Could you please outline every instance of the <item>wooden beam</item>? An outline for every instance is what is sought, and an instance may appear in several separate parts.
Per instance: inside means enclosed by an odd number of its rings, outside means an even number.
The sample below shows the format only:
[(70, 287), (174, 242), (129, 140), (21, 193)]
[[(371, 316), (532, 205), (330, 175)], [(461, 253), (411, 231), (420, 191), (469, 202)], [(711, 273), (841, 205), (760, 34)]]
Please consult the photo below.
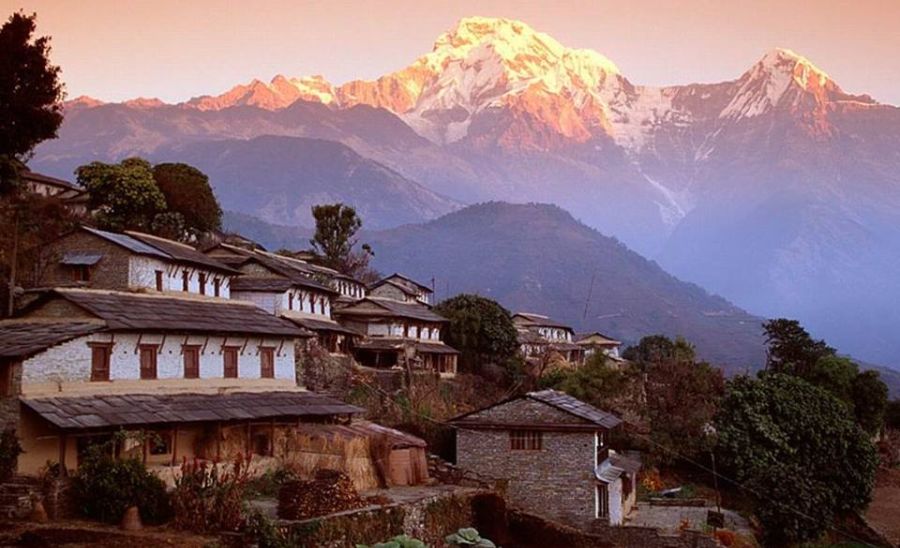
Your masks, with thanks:
[(221, 460), (221, 443), (222, 431), (221, 422), (217, 420), (216, 425), (216, 460), (219, 461)]
[(59, 473), (60, 477), (67, 477), (66, 457), (67, 441), (67, 436), (65, 432), (61, 432), (59, 436)]
[(146, 465), (148, 458), (148, 440), (146, 430), (141, 430), (142, 450), (142, 464)]
[(178, 436), (179, 431), (178, 430), (178, 425), (177, 423), (173, 426), (172, 439), (172, 452), (171, 465), (175, 467), (177, 460)]

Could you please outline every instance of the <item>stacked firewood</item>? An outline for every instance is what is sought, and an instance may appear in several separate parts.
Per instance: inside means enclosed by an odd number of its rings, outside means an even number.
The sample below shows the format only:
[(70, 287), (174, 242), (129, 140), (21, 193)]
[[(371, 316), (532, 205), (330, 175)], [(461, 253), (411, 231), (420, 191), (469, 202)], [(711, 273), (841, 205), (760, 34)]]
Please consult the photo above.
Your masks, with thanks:
[(300, 520), (362, 507), (366, 505), (355, 489), (348, 475), (340, 471), (323, 469), (316, 472), (315, 479), (286, 482), (279, 491), (278, 516), (283, 519)]

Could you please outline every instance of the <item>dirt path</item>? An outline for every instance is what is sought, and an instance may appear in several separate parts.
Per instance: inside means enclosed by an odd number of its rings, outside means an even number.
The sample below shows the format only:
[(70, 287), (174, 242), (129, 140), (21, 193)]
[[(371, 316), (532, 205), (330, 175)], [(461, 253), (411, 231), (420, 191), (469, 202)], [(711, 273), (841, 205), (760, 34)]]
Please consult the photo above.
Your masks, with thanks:
[(873, 500), (866, 513), (866, 519), (895, 545), (900, 546), (900, 469), (893, 469), (888, 471), (880, 471), (877, 478), (876, 486), (873, 492)]
[(12, 522), (0, 523), (0, 547), (15, 546), (65, 546), (69, 548), (135, 548), (149, 546), (164, 548), (170, 547), (203, 548), (217, 539), (173, 530), (165, 527), (148, 527), (140, 531), (132, 532), (122, 531), (115, 527), (89, 522), (63, 520), (40, 525), (20, 522)]

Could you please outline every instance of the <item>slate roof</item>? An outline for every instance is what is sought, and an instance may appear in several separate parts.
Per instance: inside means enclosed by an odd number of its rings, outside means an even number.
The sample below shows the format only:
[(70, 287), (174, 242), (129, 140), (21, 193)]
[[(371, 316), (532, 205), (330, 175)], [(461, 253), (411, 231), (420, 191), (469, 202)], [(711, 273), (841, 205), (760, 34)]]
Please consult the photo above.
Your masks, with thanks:
[(268, 419), (279, 417), (325, 416), (363, 413), (363, 409), (321, 394), (309, 392), (272, 391), (268, 392), (241, 392), (226, 394), (132, 394), (37, 398), (20, 398), (23, 404), (57, 427), (66, 430), (77, 430), (87, 428), (102, 428), (160, 424), (171, 424), (237, 420)]
[(124, 234), (142, 243), (148, 245), (161, 251), (177, 262), (188, 263), (214, 270), (231, 274), (236, 274), (238, 271), (202, 253), (191, 246), (163, 238), (138, 232), (128, 231)]
[(48, 322), (13, 320), (0, 323), (0, 357), (20, 359), (27, 358), (48, 348), (78, 337), (105, 329), (104, 324), (96, 322)]
[(353, 309), (361, 303), (367, 302), (377, 305), (385, 311), (383, 315), (418, 320), (429, 322), (447, 322), (447, 319), (431, 311), (428, 307), (421, 304), (413, 303), (404, 303), (392, 300), (373, 297), (368, 297), (357, 301), (353, 304), (334, 312), (339, 315), (360, 316), (378, 316), (379, 313), (367, 310), (355, 310)]
[(19, 176), (23, 181), (27, 181), (54, 186), (68, 190), (75, 191), (79, 193), (87, 193), (84, 189), (68, 181), (28, 170), (20, 172)]
[(151, 256), (166, 260), (171, 260), (170, 256), (157, 248), (149, 245), (126, 234), (115, 233), (100, 230), (82, 225), (81, 229), (101, 238), (105, 239), (136, 254)]
[(283, 292), (293, 287), (304, 287), (308, 289), (314, 289), (324, 293), (335, 294), (336, 291), (313, 280), (298, 275), (290, 277), (239, 276), (233, 279), (231, 283), (231, 290), (236, 291), (261, 292)]
[(390, 279), (383, 279), (376, 282), (369, 286), (369, 290), (371, 291), (380, 287), (384, 285), (389, 285), (396, 288), (402, 292), (406, 295), (412, 297), (418, 297), (418, 293), (415, 291), (400, 283), (398, 283)]
[[(619, 341), (611, 338), (599, 332), (587, 333), (577, 334), (575, 338), (576, 343), (585, 345), (594, 344), (602, 345), (617, 346), (623, 344)], [(589, 339), (593, 337), (596, 337), (602, 340), (594, 341), (589, 341)]]
[(59, 288), (51, 291), (32, 306), (36, 306), (42, 300), (56, 297), (65, 299), (104, 321), (110, 330), (119, 331), (148, 330), (217, 333), (274, 335), (279, 336), (312, 336), (308, 332), (280, 318), (271, 315), (251, 303), (208, 298), (189, 298), (109, 291)]
[(555, 327), (570, 330), (573, 329), (569, 326), (543, 315), (532, 313), (519, 312), (514, 314), (513, 313), (513, 318), (520, 317), (526, 320), (529, 325), (544, 327)]
[(427, 342), (417, 342), (415, 345), (417, 352), (437, 354), (459, 354), (459, 351), (443, 343)]
[(66, 252), (60, 261), (62, 265), (79, 266), (91, 266), (97, 264), (102, 259), (103, 255), (98, 253), (80, 252)]
[(341, 333), (354, 336), (364, 336), (364, 334), (358, 331), (340, 324), (332, 320), (321, 319), (315, 318), (294, 316), (285, 314), (282, 317), (306, 329), (313, 331), (325, 331)]
[(412, 284), (429, 293), (433, 292), (431, 288), (404, 275), (396, 272), (391, 275), (384, 278), (375, 284), (385, 281), (389, 280), (393, 278), (398, 278), (402, 280)]
[(593, 406), (557, 390), (548, 389), (543, 391), (530, 392), (526, 394), (528, 398), (539, 401), (576, 416), (607, 428), (612, 428), (618, 425), (622, 422), (619, 418), (612, 414), (601, 410)]

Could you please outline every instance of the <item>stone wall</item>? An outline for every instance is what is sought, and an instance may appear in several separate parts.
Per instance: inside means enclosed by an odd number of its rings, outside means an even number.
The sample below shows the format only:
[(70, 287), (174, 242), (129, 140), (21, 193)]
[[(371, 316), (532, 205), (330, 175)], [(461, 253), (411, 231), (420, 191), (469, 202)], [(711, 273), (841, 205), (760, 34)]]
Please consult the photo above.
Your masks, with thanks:
[(542, 432), (542, 450), (514, 450), (510, 448), (509, 432), (501, 430), (474, 430), (458, 429), (457, 434), (457, 465), (480, 475), (507, 481), (507, 496), (510, 504), (573, 524), (582, 524), (596, 517), (596, 483), (593, 467), (595, 457), (594, 434), (581, 432)]
[(60, 260), (66, 252), (101, 254), (103, 258), (90, 269), (91, 280), (83, 285), (89, 287), (111, 289), (127, 289), (129, 284), (129, 252), (120, 246), (85, 231), (79, 230), (49, 244), (42, 254), (42, 260), (47, 264), (40, 281), (44, 285), (73, 285), (72, 268), (60, 264)]
[(396, 503), (337, 513), (319, 518), (294, 522), (279, 522), (280, 526), (288, 529), (301, 547), (338, 548), (360, 544), (370, 545), (385, 541), (394, 536), (404, 534), (421, 540), (430, 546), (443, 546), (444, 537), (464, 527), (470, 527), (477, 522), (473, 508), (479, 496), (494, 496), (482, 491), (460, 491), (448, 494), (439, 494), (407, 503)]
[(14, 361), (9, 361), (5, 363), (0, 363), (0, 375), (10, 375), (9, 394), (7, 395), (0, 394), (0, 431), (10, 426), (14, 427), (18, 424), (20, 411), (19, 396), (21, 392), (21, 363)]

